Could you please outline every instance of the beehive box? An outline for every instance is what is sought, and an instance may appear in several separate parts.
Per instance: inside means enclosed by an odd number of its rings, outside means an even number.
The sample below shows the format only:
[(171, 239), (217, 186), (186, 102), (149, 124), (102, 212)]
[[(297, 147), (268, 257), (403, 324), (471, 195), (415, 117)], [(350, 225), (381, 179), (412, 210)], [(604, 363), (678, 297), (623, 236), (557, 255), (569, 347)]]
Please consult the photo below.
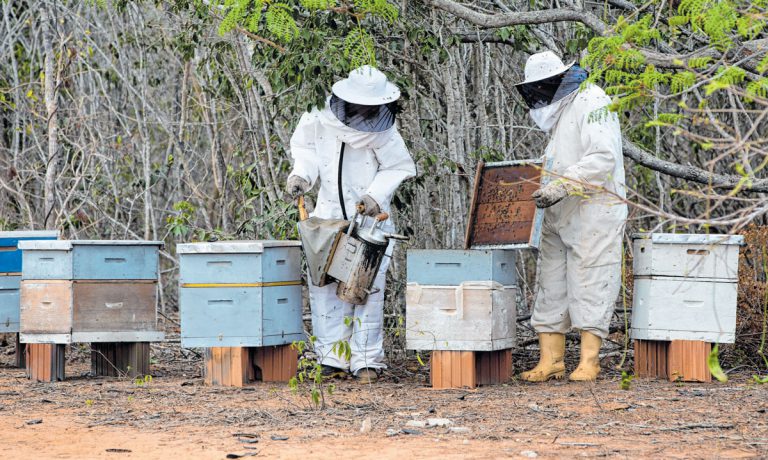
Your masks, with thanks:
[(301, 242), (295, 241), (270, 241), (239, 241), (183, 244), (177, 247), (180, 261), (180, 301), (182, 345), (186, 347), (258, 347), (289, 344), (305, 338), (302, 317)]
[(416, 283), (420, 285), (457, 286), (467, 280), (492, 281), (505, 286), (516, 286), (515, 252), (507, 250), (409, 250), (407, 258), (408, 283)]
[(477, 169), (464, 248), (481, 249), (492, 249), (497, 248), (510, 249), (535, 248), (539, 246), (544, 210), (536, 207), (532, 194), (548, 181), (548, 176), (543, 174), (543, 170), (550, 169), (551, 160), (545, 166), (541, 160), (522, 160), (488, 163), (480, 162)]
[(634, 262), (634, 294), (631, 337), (640, 340), (692, 340), (716, 343), (733, 343), (735, 336), (739, 245), (743, 244), (743, 236), (713, 235), (642, 234), (633, 236)]
[(157, 301), (158, 251), (163, 243), (154, 241), (103, 240), (99, 241), (78, 240), (74, 241), (24, 241), (18, 245), (23, 251), (24, 270), (22, 275), (20, 326), (22, 343), (126, 342), (149, 342), (162, 340), (164, 335), (157, 327), (156, 305)]
[(408, 281), (406, 297), (406, 340), (408, 349), (423, 350), (468, 351), (492, 351), (510, 348), (514, 345), (516, 322), (516, 277), (514, 252), (503, 250), (410, 250), (407, 255)]
[(19, 241), (38, 240), (54, 240), (58, 238), (58, 231), (16, 231), (12, 232), (0, 232), (0, 333), (19, 333), (19, 291), (21, 282), (22, 262), (22, 251), (18, 247)]

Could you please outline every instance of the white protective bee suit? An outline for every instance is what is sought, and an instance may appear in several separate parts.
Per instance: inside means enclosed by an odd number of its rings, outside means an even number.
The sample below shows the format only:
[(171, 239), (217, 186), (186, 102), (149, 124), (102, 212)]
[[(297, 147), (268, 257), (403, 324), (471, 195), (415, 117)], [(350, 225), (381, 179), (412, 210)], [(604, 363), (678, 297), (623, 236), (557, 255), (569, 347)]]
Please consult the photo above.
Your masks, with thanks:
[[(347, 219), (354, 217), (356, 205), (364, 195), (370, 195), (378, 204), (381, 211), (389, 213), (391, 199), (402, 181), (416, 174), (415, 165), (404, 142), (395, 125), (381, 132), (363, 132), (349, 127), (340, 121), (328, 105), (323, 109), (305, 113), (301, 118), (291, 139), (290, 150), (294, 162), (291, 174), (302, 178), (311, 184), (320, 183), (316, 207), (310, 215), (326, 219), (341, 219), (345, 217), (339, 196), (339, 168), (342, 144), (344, 148), (341, 176), (343, 200)], [(322, 364), (342, 369), (349, 369), (353, 374), (362, 368), (377, 369), (385, 368), (383, 344), (383, 317), (385, 276), (391, 259), (385, 256), (374, 284), (375, 293), (370, 295), (366, 305), (352, 305), (336, 297), (336, 283), (319, 287), (310, 282), (309, 291), (315, 349)], [(351, 72), (350, 78), (334, 85), (334, 93), (341, 97), (339, 85), (361, 77), (358, 73), (365, 69), (366, 75), (379, 79), (386, 78), (377, 70), (366, 67)], [(332, 350), (334, 344), (342, 340), (350, 340), (351, 360), (347, 361)], [(383, 225), (384, 231), (395, 231), (392, 222), (388, 220)], [(375, 93), (377, 88), (369, 87), (369, 93)], [(391, 256), (392, 244), (386, 253)]]
[(616, 115), (606, 109), (611, 101), (601, 88), (589, 85), (550, 107), (543, 119), (536, 119), (536, 113), (531, 111), (535, 121), (546, 128), (550, 127), (551, 139), (545, 151), (545, 157), (553, 160), (552, 179), (563, 178), (571, 194), (545, 210), (542, 235), (539, 251), (539, 286), (531, 322), (537, 333), (566, 333), (572, 328), (604, 338), (608, 335), (610, 320), (621, 285), (622, 237), (627, 214), (627, 206), (622, 200), (625, 196), (625, 180), (620, 127)]

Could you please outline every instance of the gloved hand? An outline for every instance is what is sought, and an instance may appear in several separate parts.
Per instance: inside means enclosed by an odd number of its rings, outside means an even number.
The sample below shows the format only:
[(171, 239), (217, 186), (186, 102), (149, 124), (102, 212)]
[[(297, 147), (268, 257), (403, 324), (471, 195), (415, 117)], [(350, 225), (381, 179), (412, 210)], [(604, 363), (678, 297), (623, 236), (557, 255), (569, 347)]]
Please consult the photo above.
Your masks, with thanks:
[(286, 185), (286, 193), (291, 199), (295, 199), (304, 194), (311, 188), (310, 183), (304, 179), (295, 175), (293, 175), (288, 177)]
[(366, 194), (361, 197), (361, 201), (357, 203), (357, 208), (360, 213), (364, 215), (371, 216), (375, 216), (381, 213), (379, 204), (370, 196)]
[(559, 202), (570, 194), (569, 193), (567, 187), (561, 180), (554, 180), (542, 188), (534, 192), (532, 196), (538, 208), (547, 208)]

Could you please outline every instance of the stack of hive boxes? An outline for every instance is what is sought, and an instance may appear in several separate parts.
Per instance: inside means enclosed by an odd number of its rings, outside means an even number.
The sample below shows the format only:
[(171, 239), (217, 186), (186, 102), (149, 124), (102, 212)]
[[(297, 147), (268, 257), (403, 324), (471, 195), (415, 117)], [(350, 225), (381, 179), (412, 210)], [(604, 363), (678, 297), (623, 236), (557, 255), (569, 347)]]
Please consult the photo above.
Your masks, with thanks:
[(18, 246), (19, 241), (32, 240), (56, 240), (58, 236), (58, 231), (14, 231), (10, 232), (0, 232), (0, 333), (16, 333), (16, 367), (25, 367), (25, 354), (19, 339), (19, 295), (22, 271), (22, 253)]
[(406, 333), (407, 349), (431, 351), (430, 371), (432, 387), (437, 388), (473, 388), (478, 385), (500, 383), (512, 377), (511, 349), (514, 345), (516, 328), (516, 283), (515, 252), (506, 250), (410, 250), (407, 259), (408, 281), (406, 300)]
[(64, 350), (67, 343), (91, 342), (92, 356), (92, 371), (97, 375), (143, 375), (149, 373), (149, 342), (163, 340), (164, 334), (158, 330), (156, 313), (158, 269), (158, 252), (162, 242), (110, 240), (96, 241), (23, 241), (18, 245), (23, 251), (24, 268), (21, 281), (20, 317), (21, 341), (28, 344), (27, 369), (29, 378), (40, 381), (64, 380)]
[(675, 234), (640, 234), (633, 236), (634, 268), (634, 292), (631, 335), (635, 342), (635, 371), (638, 376), (666, 378), (685, 381), (710, 381), (711, 377), (707, 362), (712, 343), (734, 343), (735, 337), (739, 247), (744, 241), (743, 236)]
[(297, 374), (298, 354), (291, 346), (292, 342), (305, 339), (302, 317), (301, 250), (299, 241), (228, 241), (224, 242), (183, 244), (176, 247), (180, 258), (180, 302), (182, 347), (206, 347), (205, 382), (212, 385), (241, 386), (254, 380), (269, 381), (286, 381)]

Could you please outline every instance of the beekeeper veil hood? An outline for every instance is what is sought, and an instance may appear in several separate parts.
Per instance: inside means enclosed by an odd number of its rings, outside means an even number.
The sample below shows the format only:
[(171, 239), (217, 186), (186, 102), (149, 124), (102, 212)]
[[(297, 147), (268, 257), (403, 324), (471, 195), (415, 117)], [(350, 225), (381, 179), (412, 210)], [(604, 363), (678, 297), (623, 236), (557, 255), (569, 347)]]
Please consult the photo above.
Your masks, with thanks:
[(366, 65), (353, 70), (346, 79), (340, 81), (333, 85), (329, 106), (335, 117), (348, 127), (363, 132), (374, 133), (386, 131), (394, 125), (397, 110), (396, 101), (400, 96), (400, 92), (397, 86), (388, 81), (385, 75), (380, 71), (373, 67)]
[(551, 51), (533, 54), (528, 58), (525, 68), (525, 81), (515, 85), (528, 107), (532, 110), (548, 106), (561, 100), (578, 89), (581, 84), (589, 76), (586, 71), (574, 63), (566, 65)]
[(525, 80), (516, 87), (530, 110), (531, 117), (542, 130), (549, 131), (557, 121), (563, 109), (575, 95), (580, 86), (588, 77), (588, 72), (573, 63), (566, 65), (552, 52), (548, 51), (529, 56), (525, 69)]

